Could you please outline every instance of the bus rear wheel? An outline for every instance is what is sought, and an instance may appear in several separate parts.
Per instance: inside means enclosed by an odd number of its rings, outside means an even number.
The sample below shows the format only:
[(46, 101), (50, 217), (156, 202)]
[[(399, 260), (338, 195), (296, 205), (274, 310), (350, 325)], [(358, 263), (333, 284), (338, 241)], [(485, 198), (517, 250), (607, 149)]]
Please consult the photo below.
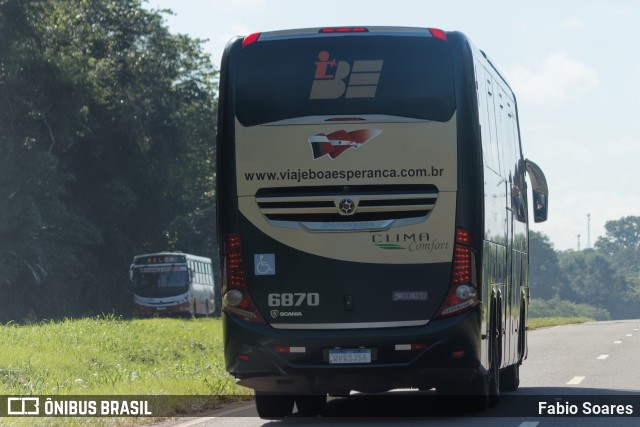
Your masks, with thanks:
[(517, 363), (507, 367), (500, 375), (500, 390), (509, 392), (518, 390), (519, 384), (519, 364)]
[(321, 394), (323, 395), (304, 395), (295, 397), (295, 401), (297, 409), (298, 414), (305, 417), (315, 417), (321, 415), (326, 405), (327, 399), (327, 395)]
[(489, 365), (489, 372), (487, 373), (488, 381), (488, 404), (490, 407), (494, 407), (499, 403), (500, 383), (500, 369), (502, 353), (502, 328), (497, 326), (499, 325), (501, 318), (501, 304), (497, 304), (498, 309), (492, 313), (490, 324), (491, 341), (489, 343), (490, 348), (489, 353), (490, 358)]
[(486, 410), (489, 407), (494, 407), (499, 403), (500, 384), (501, 344), (501, 328), (498, 328), (500, 312), (500, 305), (494, 300), (492, 306), (497, 308), (491, 311), (489, 328), (488, 333), (488, 353), (489, 359), (488, 368), (485, 373), (479, 373), (468, 382), (459, 383), (455, 382), (444, 383), (438, 386), (436, 390), (439, 395), (464, 395), (470, 408), (478, 412)]
[(474, 412), (481, 412), (487, 409), (489, 405), (489, 378), (488, 374), (477, 374), (474, 378), (468, 381), (454, 381), (442, 383), (436, 387), (437, 394), (445, 399), (442, 403), (448, 406), (455, 402), (464, 402), (464, 405)]
[(255, 398), (256, 409), (259, 417), (263, 419), (281, 419), (289, 416), (293, 413), (294, 397), (290, 395), (267, 394), (256, 391)]

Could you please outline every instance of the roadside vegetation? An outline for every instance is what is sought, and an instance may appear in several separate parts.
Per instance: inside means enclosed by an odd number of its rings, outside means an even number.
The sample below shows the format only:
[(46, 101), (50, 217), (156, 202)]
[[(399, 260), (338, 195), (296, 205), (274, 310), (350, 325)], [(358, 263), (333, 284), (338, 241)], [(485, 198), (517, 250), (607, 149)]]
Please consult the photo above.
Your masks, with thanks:
[(216, 258), (214, 189), (216, 176), (214, 170), (217, 100), (217, 72), (201, 41), (170, 33), (160, 10), (146, 10), (145, 0), (98, 0), (84, 1), (50, 0), (46, 1), (0, 1), (0, 219), (0, 322), (84, 317), (113, 312), (126, 315), (130, 312), (132, 297), (128, 284), (128, 269), (134, 255), (173, 249)]
[(597, 238), (593, 246), (582, 250), (557, 251), (548, 236), (535, 232), (530, 233), (529, 248), (530, 261), (529, 282), (532, 298), (530, 308), (530, 317), (587, 317), (599, 320), (640, 318), (640, 216), (628, 216), (615, 220), (610, 220), (605, 223), (605, 234)]
[(596, 319), (585, 317), (546, 317), (544, 318), (529, 318), (529, 330), (542, 329), (540, 328), (559, 326), (571, 324), (582, 323), (590, 322)]
[[(219, 319), (181, 319), (161, 318), (126, 320), (113, 315), (75, 320), (51, 321), (25, 325), (9, 324), (0, 327), (0, 340), (2, 347), (0, 354), (0, 395), (14, 396), (43, 395), (78, 395), (91, 396), (114, 395), (142, 395), (192, 396), (194, 398), (167, 401), (176, 415), (210, 410), (225, 403), (250, 398), (252, 394), (250, 390), (237, 386), (224, 369), (221, 323)], [(40, 425), (45, 426), (92, 425), (132, 425), (152, 421), (133, 418), (80, 418), (6, 418), (0, 421), (1, 425)]]
[(596, 307), (585, 304), (580, 304), (556, 298), (549, 300), (545, 300), (537, 298), (532, 298), (529, 307), (529, 318), (587, 318), (595, 320), (610, 320), (611, 316), (606, 309)]

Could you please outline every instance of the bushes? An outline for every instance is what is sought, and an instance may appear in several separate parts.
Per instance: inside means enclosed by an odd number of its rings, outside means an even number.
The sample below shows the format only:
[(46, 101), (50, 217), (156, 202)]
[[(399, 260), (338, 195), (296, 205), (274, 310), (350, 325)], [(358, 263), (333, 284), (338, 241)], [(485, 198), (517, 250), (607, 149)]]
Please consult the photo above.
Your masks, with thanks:
[(549, 300), (537, 299), (535, 298), (530, 300), (529, 311), (529, 316), (534, 318), (549, 317), (586, 317), (598, 320), (607, 320), (611, 319), (610, 313), (605, 309), (592, 306), (585, 304), (579, 304), (569, 301), (556, 298)]

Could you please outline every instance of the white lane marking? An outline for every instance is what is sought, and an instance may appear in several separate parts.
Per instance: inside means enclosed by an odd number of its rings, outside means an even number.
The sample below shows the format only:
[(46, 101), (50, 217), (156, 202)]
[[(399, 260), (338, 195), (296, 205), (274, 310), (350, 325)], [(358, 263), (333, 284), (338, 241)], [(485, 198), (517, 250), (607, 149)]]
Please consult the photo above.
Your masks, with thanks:
[(633, 330), (635, 331), (639, 331), (640, 329), (639, 328), (635, 328)]
[(253, 403), (250, 402), (246, 403), (241, 403), (234, 405), (230, 408), (214, 413), (214, 416), (209, 415), (209, 416), (200, 417), (191, 419), (177, 424), (173, 424), (172, 427), (193, 427), (197, 425), (203, 425), (207, 422), (222, 417), (230, 417), (242, 412), (246, 412), (247, 410), (251, 410)]
[(634, 335), (630, 334), (626, 334), (626, 337), (631, 337)]
[(175, 424), (171, 427), (190, 427), (194, 426), (198, 424), (204, 423), (208, 421), (214, 420), (217, 417), (201, 417), (193, 419), (192, 419), (179, 424)]
[(609, 354), (603, 354), (598, 357), (596, 358), (599, 360), (603, 360), (608, 358), (609, 356)]
[(567, 385), (577, 385), (581, 383), (585, 378), (584, 376), (577, 376), (573, 378), (568, 382), (567, 381)]
[(534, 427), (538, 426), (539, 422), (540, 421), (524, 421), (526, 422), (522, 422), (518, 427)]
[(614, 344), (620, 344), (623, 342), (621, 341), (614, 341)]

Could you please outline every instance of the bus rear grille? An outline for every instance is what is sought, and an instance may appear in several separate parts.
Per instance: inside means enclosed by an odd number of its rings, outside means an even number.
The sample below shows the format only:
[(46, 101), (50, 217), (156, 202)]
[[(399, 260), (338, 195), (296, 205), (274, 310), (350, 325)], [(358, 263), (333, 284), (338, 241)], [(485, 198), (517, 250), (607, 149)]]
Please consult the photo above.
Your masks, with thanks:
[(403, 225), (424, 221), (435, 206), (438, 196), (437, 187), (429, 185), (411, 185), (393, 186), (304, 187), (269, 189), (261, 189), (256, 196), (256, 201), (263, 216), (267, 218), (272, 225), (293, 228), (297, 227), (317, 231), (331, 231), (372, 230), (388, 228), (394, 225)]

